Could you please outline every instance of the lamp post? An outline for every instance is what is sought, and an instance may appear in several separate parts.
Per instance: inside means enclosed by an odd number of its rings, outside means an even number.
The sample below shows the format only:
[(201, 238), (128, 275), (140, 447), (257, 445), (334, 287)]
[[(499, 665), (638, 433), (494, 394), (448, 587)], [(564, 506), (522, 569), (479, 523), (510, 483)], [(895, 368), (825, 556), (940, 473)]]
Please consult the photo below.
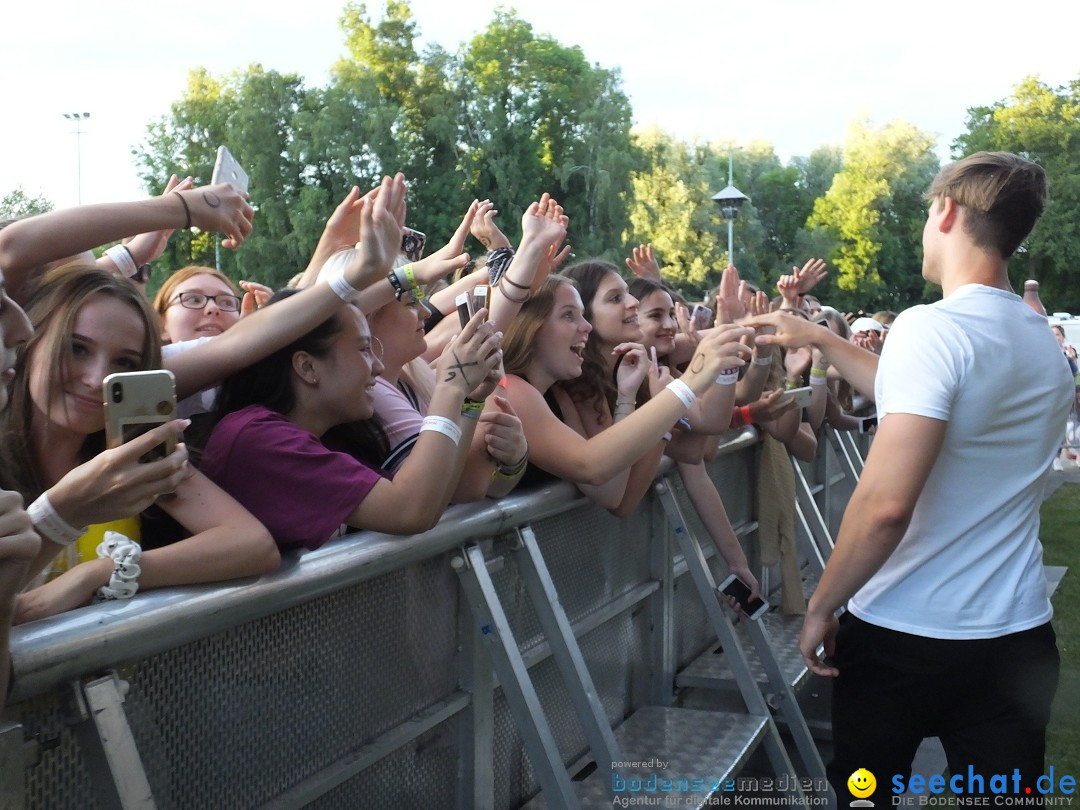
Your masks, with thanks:
[(734, 264), (733, 251), (733, 224), (743, 203), (749, 199), (733, 185), (733, 164), (732, 151), (729, 147), (729, 172), (728, 185), (712, 197), (713, 201), (717, 203), (720, 208), (721, 214), (728, 224), (728, 253), (729, 263)]
[(82, 122), (90, 118), (90, 112), (82, 113), (63, 113), (64, 118), (75, 122), (76, 128), (75, 132), (77, 139), (77, 202), (81, 206), (81, 148)]

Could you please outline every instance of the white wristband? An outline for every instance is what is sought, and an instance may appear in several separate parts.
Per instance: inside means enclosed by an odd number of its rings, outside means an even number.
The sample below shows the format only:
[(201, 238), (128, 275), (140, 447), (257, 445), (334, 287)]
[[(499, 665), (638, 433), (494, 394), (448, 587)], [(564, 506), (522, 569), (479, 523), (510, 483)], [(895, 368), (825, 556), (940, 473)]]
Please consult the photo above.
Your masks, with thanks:
[(677, 396), (686, 408), (692, 407), (697, 400), (697, 396), (689, 386), (680, 379), (674, 379), (665, 387), (670, 391)]
[(129, 249), (121, 244), (117, 244), (109, 248), (104, 251), (104, 255), (110, 258), (125, 277), (131, 278), (139, 274), (139, 269)]
[(820, 385), (825, 385), (827, 382), (827, 378), (824, 376), (817, 376), (811, 375), (809, 378), (809, 383), (811, 386)]
[(772, 366), (772, 357), (770, 353), (770, 355), (754, 357), (752, 361), (754, 365), (761, 366)]
[(736, 367), (722, 370), (716, 379), (716, 384), (726, 385), (736, 383), (738, 379), (739, 369)]
[(62, 546), (67, 546), (74, 542), (85, 532), (86, 528), (76, 528), (67, 523), (56, 511), (48, 497), (45, 491), (30, 505), (27, 511), (37, 531), (50, 541)]
[(432, 431), (440, 433), (451, 439), (456, 446), (461, 438), (462, 432), (458, 425), (452, 420), (445, 417), (434, 415), (424, 417), (421, 425), (420, 432), (428, 431)]
[(332, 275), (328, 279), (329, 285), (335, 294), (339, 296), (344, 302), (351, 302), (359, 295), (359, 291), (352, 287), (346, 279), (343, 270)]
[(141, 567), (138, 563), (141, 558), (141, 548), (138, 543), (115, 531), (106, 531), (102, 542), (96, 548), (98, 558), (109, 558), (114, 562), (115, 566), (108, 585), (100, 587), (97, 592), (97, 598), (101, 601), (132, 598), (138, 590), (138, 578), (141, 572)]

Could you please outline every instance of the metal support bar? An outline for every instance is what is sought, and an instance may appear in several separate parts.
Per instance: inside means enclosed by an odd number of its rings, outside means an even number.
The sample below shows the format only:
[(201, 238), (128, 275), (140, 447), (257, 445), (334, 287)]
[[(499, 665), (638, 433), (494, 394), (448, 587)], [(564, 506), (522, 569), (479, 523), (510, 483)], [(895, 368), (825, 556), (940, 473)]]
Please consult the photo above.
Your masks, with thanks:
[[(860, 476), (859, 471), (862, 465), (860, 460), (859, 469), (856, 469), (852, 456), (841, 432), (835, 428), (829, 427), (828, 432), (833, 444), (837, 451), (839, 456), (843, 458), (846, 467), (851, 476), (853, 482), (858, 482)], [(853, 453), (858, 456), (857, 449)]]
[(811, 529), (800, 504), (796, 500), (795, 507), (797, 520), (807, 536), (810, 549), (813, 553), (819, 577), (823, 573), (826, 563), (826, 559), (816, 537), (815, 533)]
[(864, 467), (864, 458), (858, 447), (855, 437), (850, 431), (840, 432), (838, 431), (841, 441), (846, 443), (860, 473)]
[(553, 736), (493, 583), (488, 573), (483, 553), (479, 547), (472, 545), (462, 549), (463, 556), (454, 556), (452, 563), (480, 630), (481, 637), (487, 644), (493, 666), (498, 676), (508, 705), (545, 797), (552, 807), (577, 810), (579, 805)]
[(336, 761), (295, 785), (264, 805), (262, 810), (291, 810), (305, 807), (397, 749), (434, 728), (465, 709), (468, 703), (468, 696), (458, 693), (429, 707), (367, 744), (348, 753)]
[[(745, 652), (720, 602), (715, 583), (699, 544), (693, 536), (673, 491), (669, 479), (665, 476), (654, 488), (664, 508), (710, 623), (722, 646), (743, 701), (751, 714), (767, 718), (764, 742), (770, 762), (776, 775), (789, 774), (792, 787), (788, 794), (798, 798), (800, 804), (805, 803), (806, 798), (771, 714), (747, 661)], [(761, 658), (772, 657), (771, 648), (765, 647), (758, 651)]]
[(83, 685), (74, 681), (72, 687), (76, 697), (86, 711), (83, 720), (76, 727), (79, 743), (87, 762), (98, 806), (104, 808), (122, 808), (126, 810), (152, 810), (156, 807), (137, 747), (123, 708), (125, 685), (114, 672)]
[(535, 534), (529, 524), (516, 530), (522, 544), (519, 558), (519, 568), (538, 619), (547, 638), (576, 714), (582, 727), (610, 797), (614, 798), (612, 774), (617, 772), (613, 763), (623, 761), (619, 747), (562, 605), (547, 567), (538, 547)]

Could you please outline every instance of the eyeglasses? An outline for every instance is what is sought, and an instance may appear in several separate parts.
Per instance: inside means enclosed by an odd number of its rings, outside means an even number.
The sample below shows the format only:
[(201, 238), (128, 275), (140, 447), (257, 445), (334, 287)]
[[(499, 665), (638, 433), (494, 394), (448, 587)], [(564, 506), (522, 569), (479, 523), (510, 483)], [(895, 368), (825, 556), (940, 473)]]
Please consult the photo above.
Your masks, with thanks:
[(215, 305), (223, 312), (239, 312), (241, 300), (238, 296), (229, 294), (207, 295), (196, 292), (180, 292), (175, 295), (169, 305), (179, 302), (182, 307), (197, 310), (203, 309), (209, 301), (214, 301)]
[(376, 337), (372, 336), (368, 346), (361, 349), (362, 352), (367, 355), (369, 359), (378, 359), (381, 363), (383, 356), (383, 346), (380, 340)]

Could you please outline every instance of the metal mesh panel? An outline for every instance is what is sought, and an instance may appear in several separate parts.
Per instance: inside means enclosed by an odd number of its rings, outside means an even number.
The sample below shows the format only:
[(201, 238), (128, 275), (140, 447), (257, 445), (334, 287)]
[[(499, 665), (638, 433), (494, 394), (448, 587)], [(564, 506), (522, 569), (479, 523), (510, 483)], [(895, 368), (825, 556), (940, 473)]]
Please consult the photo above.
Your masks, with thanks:
[[(572, 623), (601, 608), (611, 601), (649, 578), (647, 549), (650, 541), (647, 520), (623, 521), (598, 508), (592, 507), (573, 511), (533, 524), (541, 553), (557, 589), (562, 607)], [(525, 651), (543, 640), (541, 627), (529, 602), (527, 590), (515, 564), (519, 554), (508, 554), (506, 566), (492, 577), (519, 645)]]
[(27, 784), (26, 807), (47, 810), (94, 810), (97, 806), (93, 798), (90, 777), (82, 760), (77, 740), (70, 728), (65, 725), (64, 713), (58, 693), (41, 696), (5, 710), (5, 716), (23, 725), (24, 736), (37, 739), (43, 743), (39, 762), (26, 772)]
[(458, 725), (455, 719), (436, 727), (368, 768), (307, 806), (313, 810), (393, 810), (400, 808), (423, 808), (433, 810), (454, 807), (458, 764)]
[(223, 807), (238, 808), (259, 805), (455, 690), (457, 584), (444, 558), (402, 570), (142, 662), (122, 673), (133, 685), (125, 707), (159, 808)]

